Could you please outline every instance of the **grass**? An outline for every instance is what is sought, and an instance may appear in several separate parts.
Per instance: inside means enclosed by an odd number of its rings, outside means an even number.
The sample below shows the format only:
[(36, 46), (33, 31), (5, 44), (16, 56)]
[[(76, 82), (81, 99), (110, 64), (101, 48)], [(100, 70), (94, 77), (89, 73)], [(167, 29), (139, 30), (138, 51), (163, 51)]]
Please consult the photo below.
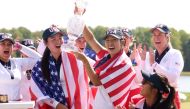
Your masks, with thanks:
[(183, 93), (187, 96), (187, 100), (186, 101), (182, 101), (181, 104), (181, 109), (189, 109), (190, 105), (190, 93)]
[[(182, 101), (181, 104), (181, 109), (190, 109), (190, 93), (183, 93), (187, 96), (187, 100), (186, 101)], [(190, 76), (190, 72), (183, 72), (182, 71), (181, 76)]]
[(181, 76), (190, 76), (190, 72), (183, 72), (182, 71)]

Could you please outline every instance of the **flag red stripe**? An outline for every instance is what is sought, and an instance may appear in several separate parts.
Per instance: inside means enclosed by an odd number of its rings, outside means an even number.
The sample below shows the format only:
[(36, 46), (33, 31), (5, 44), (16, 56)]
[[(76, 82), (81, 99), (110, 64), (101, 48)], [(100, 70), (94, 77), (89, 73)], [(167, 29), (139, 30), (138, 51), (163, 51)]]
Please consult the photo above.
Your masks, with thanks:
[(52, 107), (46, 104), (43, 104), (41, 107), (40, 105), (36, 103), (37, 98), (35, 94), (33, 92), (30, 86), (29, 91), (29, 92), (31, 96), (31, 100), (34, 101), (35, 101), (35, 103), (38, 107), (40, 109), (52, 109)]
[[(125, 98), (125, 96), (126, 98), (129, 93), (129, 89), (124, 95), (115, 101), (113, 103), (114, 106), (116, 106), (120, 104)], [(124, 103), (123, 106), (125, 103), (124, 101)]]
[[(115, 56), (108, 60), (103, 64), (97, 68), (97, 71), (101, 71), (106, 68), (109, 64), (115, 60), (118, 61), (116, 59), (120, 56), (122, 55), (123, 51), (120, 51), (120, 52), (115, 55)], [(99, 63), (99, 62), (98, 61), (98, 63)]]
[(74, 102), (75, 108), (76, 109), (81, 109), (82, 108), (81, 103), (80, 90), (78, 89), (80, 89), (78, 81), (79, 75), (79, 70), (80, 69), (76, 68), (77, 64), (75, 56), (69, 53), (68, 52), (68, 56), (69, 60), (73, 60), (69, 62), (72, 62), (70, 64), (72, 71), (75, 83), (76, 87), (74, 98), (75, 102), (74, 100), (75, 104)]
[(107, 70), (104, 74), (100, 75), (100, 79), (102, 79), (106, 77), (111, 74), (120, 69), (126, 65), (126, 64), (123, 60), (122, 64), (118, 65), (120, 66), (113, 67), (109, 69), (107, 69)]
[(107, 88), (111, 86), (124, 78), (130, 74), (132, 70), (130, 67), (129, 69), (116, 77), (112, 79), (106, 83), (103, 84), (104, 87)]
[(135, 75), (133, 75), (128, 81), (116, 89), (112, 91), (109, 93), (108, 93), (111, 97), (114, 96), (119, 93), (126, 88), (128, 87), (126, 86), (130, 86), (128, 85), (132, 83), (130, 82), (134, 79)]

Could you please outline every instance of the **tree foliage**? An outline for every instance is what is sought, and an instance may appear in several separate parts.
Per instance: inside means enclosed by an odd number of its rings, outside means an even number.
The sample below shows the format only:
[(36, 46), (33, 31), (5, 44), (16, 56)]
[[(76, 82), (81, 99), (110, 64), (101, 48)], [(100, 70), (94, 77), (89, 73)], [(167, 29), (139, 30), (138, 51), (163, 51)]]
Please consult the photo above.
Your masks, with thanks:
[[(177, 31), (176, 29), (172, 28), (171, 29), (171, 41), (173, 48), (179, 49), (182, 52), (183, 56), (185, 62), (184, 71), (190, 71), (190, 34), (187, 33), (183, 30)], [(36, 40), (40, 38), (41, 38), (42, 34), (43, 31), (38, 31), (32, 32), (28, 29), (24, 27), (20, 27), (18, 28), (6, 29), (4, 28), (0, 29), (0, 32), (6, 33), (10, 33), (12, 34), (14, 39), (18, 40), (22, 40), (27, 38)], [(150, 47), (152, 47), (151, 38), (150, 28), (138, 27), (133, 30), (132, 30), (134, 34), (136, 43), (140, 43), (145, 44)], [(94, 35), (98, 41), (102, 44), (103, 44), (103, 38), (108, 27), (100, 26), (98, 26), (94, 28), (90, 28), (94, 34)]]

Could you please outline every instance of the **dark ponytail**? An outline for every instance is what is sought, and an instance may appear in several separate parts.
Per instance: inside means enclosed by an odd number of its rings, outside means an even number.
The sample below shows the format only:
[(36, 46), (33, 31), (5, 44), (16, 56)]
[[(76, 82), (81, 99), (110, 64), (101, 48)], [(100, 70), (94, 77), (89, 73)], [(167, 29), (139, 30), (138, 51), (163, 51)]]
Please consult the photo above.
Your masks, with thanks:
[(41, 63), (41, 67), (43, 76), (50, 84), (51, 81), (50, 76), (49, 65), (49, 61), (50, 51), (48, 47), (46, 47), (46, 48), (43, 55)]
[(167, 98), (165, 99), (162, 98), (162, 95), (159, 91), (158, 93), (158, 97), (157, 101), (155, 105), (156, 105), (155, 108), (156, 109), (176, 109), (175, 102), (174, 104), (175, 92), (176, 94), (174, 87), (171, 87), (168, 82), (167, 80), (165, 83), (168, 87), (169, 89), (169, 94)]

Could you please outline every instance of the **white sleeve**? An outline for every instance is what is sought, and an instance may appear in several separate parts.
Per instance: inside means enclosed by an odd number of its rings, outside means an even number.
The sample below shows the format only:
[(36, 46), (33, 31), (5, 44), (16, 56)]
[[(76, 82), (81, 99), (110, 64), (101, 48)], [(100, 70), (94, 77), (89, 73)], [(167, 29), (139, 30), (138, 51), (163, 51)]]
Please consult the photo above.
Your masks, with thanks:
[(183, 58), (180, 52), (176, 52), (176, 53), (172, 55), (172, 58), (168, 61), (170, 61), (170, 65), (167, 66), (167, 68), (157, 63), (155, 63), (152, 65), (153, 69), (155, 69), (158, 74), (163, 75), (167, 77), (169, 81), (169, 83), (173, 83), (177, 81), (176, 80), (179, 78), (180, 74), (182, 71), (184, 64)]
[(142, 61), (140, 56), (138, 52), (137, 53), (136, 57), (135, 55), (135, 60), (137, 64), (137, 66), (133, 66), (135, 71), (136, 75), (135, 79), (134, 79), (137, 84), (140, 84), (142, 82), (143, 78), (141, 72), (141, 67)]
[(77, 96), (80, 96), (80, 100), (75, 100), (76, 104), (78, 102), (79, 103), (80, 101), (81, 105), (82, 103), (81, 108), (84, 109), (88, 106), (88, 83), (87, 78), (88, 78), (87, 74), (85, 74), (84, 66), (82, 62), (83, 61), (77, 60), (77, 62), (79, 73), (78, 81), (80, 86), (79, 89), (80, 91), (80, 95)]
[(20, 45), (22, 46), (20, 51), (24, 54), (31, 58), (38, 58), (38, 59), (42, 57), (41, 54), (40, 54), (36, 51), (32, 49), (21, 44)]
[(133, 66), (135, 71), (136, 75), (134, 79), (135, 83), (140, 84), (142, 82), (143, 78), (141, 72), (141, 70), (140, 65), (136, 65), (138, 66)]
[(56, 106), (60, 103), (53, 98), (48, 97), (50, 96), (44, 96), (40, 89), (39, 88), (34, 81), (33, 78), (30, 80), (30, 87), (32, 92), (37, 98), (36, 103), (40, 105), (44, 104), (44, 103), (49, 105), (50, 106), (54, 108), (56, 108)]
[(21, 66), (21, 70), (22, 72), (28, 70), (32, 69), (33, 67), (36, 63), (41, 57), (41, 55), (37, 52), (34, 50), (23, 45), (21, 45), (22, 47), (20, 51), (29, 57), (25, 58), (15, 58), (17, 65)]
[(59, 103), (59, 102), (52, 98), (50, 98), (48, 99), (42, 100), (43, 103), (47, 104), (52, 107), (55, 108), (56, 108), (56, 107)]

